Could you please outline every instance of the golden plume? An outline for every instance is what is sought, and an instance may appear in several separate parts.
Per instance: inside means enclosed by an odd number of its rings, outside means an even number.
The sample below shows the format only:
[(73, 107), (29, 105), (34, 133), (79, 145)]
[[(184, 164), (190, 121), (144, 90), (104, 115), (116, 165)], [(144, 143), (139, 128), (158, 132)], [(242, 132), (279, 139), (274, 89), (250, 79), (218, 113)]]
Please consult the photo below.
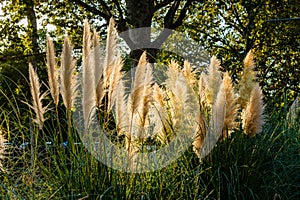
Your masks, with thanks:
[(213, 55), (210, 61), (210, 64), (207, 70), (208, 73), (207, 74), (203, 74), (203, 78), (205, 82), (206, 89), (205, 91), (207, 102), (209, 105), (213, 105), (218, 93), (221, 82), (222, 82), (220, 68), (221, 68), (220, 63), (220, 61), (214, 56)]
[(193, 71), (191, 64), (187, 61), (185, 59), (184, 64), (184, 66), (182, 70), (184, 76), (186, 80), (190, 87), (194, 87), (194, 85), (196, 82), (195, 71)]
[(61, 84), (60, 88), (63, 100), (65, 106), (69, 111), (73, 106), (75, 97), (76, 97), (77, 82), (76, 77), (76, 73), (75, 68), (76, 60), (73, 58), (72, 53), (73, 49), (72, 45), (68, 36), (65, 36), (63, 50), (61, 56), (60, 82)]
[(58, 106), (59, 100), (59, 73), (55, 55), (55, 51), (53, 43), (49, 35), (47, 34), (46, 38), (47, 46), (46, 50), (47, 64), (48, 80), (49, 82), (50, 92), (56, 106)]
[[(147, 62), (146, 57), (146, 52), (144, 52), (141, 57), (138, 64), (136, 69), (135, 74), (133, 85), (130, 96), (130, 112), (132, 116), (132, 122), (131, 120), (132, 125), (131, 128), (135, 127), (139, 129), (144, 128), (146, 121), (147, 115), (148, 115), (152, 92), (151, 91), (151, 87), (153, 80), (153, 75), (152, 66)], [(145, 137), (144, 132), (138, 134), (142, 134), (142, 137)], [(139, 130), (134, 130), (139, 132), (141, 131)]]
[(241, 78), (238, 85), (239, 89), (239, 97), (238, 102), (241, 106), (241, 108), (245, 108), (246, 105), (249, 100), (251, 92), (255, 84), (256, 74), (254, 70), (255, 65), (254, 58), (252, 51), (250, 50), (247, 54), (244, 60), (244, 67)]
[(150, 108), (149, 115), (150, 126), (153, 127), (153, 135), (155, 135), (157, 139), (157, 140), (163, 144), (167, 144), (168, 141), (165, 129), (169, 129), (166, 127), (168, 123), (166, 117), (166, 110), (164, 100), (164, 91), (160, 88), (158, 84), (155, 83), (152, 88), (153, 88), (153, 100), (152, 104)]
[(34, 119), (34, 122), (38, 124), (39, 129), (42, 129), (44, 121), (45, 121), (44, 114), (47, 110), (47, 106), (43, 108), (42, 101), (45, 97), (47, 94), (47, 92), (46, 92), (42, 94), (40, 92), (40, 85), (38, 76), (33, 68), (33, 67), (31, 63), (29, 63), (29, 71), (30, 89), (32, 97), (32, 106), (28, 104), (34, 111), (36, 115), (36, 119)]
[(231, 132), (237, 125), (236, 120), (238, 107), (237, 109), (237, 99), (234, 92), (234, 88), (232, 82), (231, 77), (230, 77), (228, 72), (225, 72), (223, 76), (223, 81), (222, 83), (224, 88), (226, 104), (225, 102), (226, 109), (225, 107), (225, 118), (224, 125), (222, 133), (222, 138), (224, 138), (228, 137)]
[(96, 31), (96, 29), (94, 29), (92, 41), (92, 46), (93, 48), (91, 54), (93, 54), (94, 62), (94, 77), (96, 93), (96, 103), (97, 107), (100, 107), (102, 102), (102, 100), (105, 94), (104, 81), (103, 75), (104, 65), (101, 61), (101, 54), (100, 41), (99, 43), (100, 38), (99, 34)]
[(262, 93), (260, 87), (258, 83), (256, 83), (253, 88), (251, 92), (250, 99), (245, 109), (242, 114), (243, 129), (244, 129), (245, 134), (246, 134), (251, 137), (255, 136), (257, 133), (261, 132), (263, 124), (264, 124), (264, 118), (263, 114), (264, 108), (262, 97)]
[(3, 170), (4, 170), (1, 161), (2, 160), (6, 157), (4, 155), (5, 153), (6, 147), (4, 143), (7, 142), (6, 137), (5, 139), (3, 132), (5, 131), (0, 130), (0, 171)]
[(112, 74), (111, 72), (108, 82), (109, 80), (108, 91), (108, 102), (107, 111), (110, 112), (112, 108), (115, 101), (116, 95), (118, 91), (117, 89), (118, 85), (119, 82), (122, 77), (123, 73), (122, 74), (121, 70), (123, 66), (123, 62), (122, 59), (120, 55), (118, 55), (116, 59), (113, 62), (112, 66), (109, 67), (112, 69)]
[(214, 138), (215, 138), (219, 139), (222, 133), (224, 127), (226, 108), (226, 98), (224, 85), (225, 84), (221, 83), (215, 102), (212, 107), (212, 114), (210, 122), (210, 130), (212, 131), (209, 133), (214, 135), (213, 139)]
[(202, 72), (198, 81), (198, 91), (199, 111), (199, 115), (198, 126), (193, 143), (193, 149), (197, 156), (200, 158), (200, 151), (203, 142), (208, 130), (207, 129), (207, 123), (204, 115), (206, 103), (205, 90), (205, 83), (203, 78), (203, 74)]
[(90, 27), (87, 20), (85, 20), (84, 24), (83, 41), (83, 45), (82, 52), (83, 50), (82, 63), (82, 96), (83, 114), (84, 124), (85, 128), (88, 128), (89, 123), (90, 119), (94, 116), (96, 104), (96, 96), (95, 75), (95, 60), (94, 56), (96, 56), (91, 48), (91, 40)]
[(129, 126), (127, 104), (127, 97), (125, 94), (125, 88), (123, 80), (120, 80), (117, 87), (117, 91), (115, 101), (115, 113), (118, 136), (119, 135), (125, 134), (130, 131), (128, 129)]
[(113, 70), (114, 69), (110, 69), (113, 67), (113, 62), (115, 57), (117, 53), (116, 51), (116, 47), (117, 41), (116, 42), (117, 36), (117, 32), (115, 28), (115, 22), (113, 18), (111, 18), (109, 22), (108, 30), (107, 34), (106, 45), (105, 55), (104, 66), (104, 79), (105, 89), (109, 83), (110, 76)]

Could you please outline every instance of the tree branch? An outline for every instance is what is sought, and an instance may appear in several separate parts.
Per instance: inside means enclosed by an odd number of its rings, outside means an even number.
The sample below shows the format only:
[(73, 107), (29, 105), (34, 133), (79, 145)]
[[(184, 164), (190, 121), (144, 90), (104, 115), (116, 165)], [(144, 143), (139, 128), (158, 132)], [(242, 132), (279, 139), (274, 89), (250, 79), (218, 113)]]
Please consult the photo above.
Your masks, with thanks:
[(123, 16), (123, 12), (121, 8), (120, 3), (119, 4), (118, 0), (113, 0), (113, 2), (116, 6), (119, 13), (120, 19), (120, 20), (124, 20)]
[(104, 9), (106, 12), (106, 14), (107, 12), (109, 16), (112, 17), (113, 15), (111, 12), (111, 10), (106, 3), (102, 0), (98, 0), (98, 1)]
[(162, 8), (166, 6), (175, 0), (165, 0), (163, 1), (159, 3), (158, 4), (156, 0), (155, 3), (156, 1), (156, 5), (154, 7), (154, 12), (155, 12)]
[[(245, 35), (244, 31), (233, 22), (231, 20), (224, 16), (224, 15), (221, 11), (220, 13), (221, 17), (225, 20), (226, 23), (234, 28), (243, 36), (245, 36)], [(242, 28), (244, 29), (243, 25)]]
[(192, 2), (192, 0), (187, 0), (187, 1), (184, 6), (182, 10), (181, 10), (179, 15), (177, 19), (172, 25), (171, 27), (174, 29), (180, 26), (182, 23), (187, 14), (187, 11)]
[(170, 30), (173, 23), (173, 21), (176, 11), (178, 8), (180, 4), (180, 0), (174, 0), (176, 1), (172, 4), (171, 8), (170, 8), (165, 16), (164, 21), (164, 27), (166, 28), (170, 28)]
[(109, 20), (111, 17), (112, 16), (99, 10), (94, 7), (91, 6), (87, 4), (80, 0), (70, 0), (70, 2), (74, 2), (76, 5), (81, 6), (88, 11), (96, 15), (98, 15), (102, 17), (107, 21), (109, 21)]
[(237, 20), (237, 21), (244, 31), (245, 27), (243, 25), (243, 23), (241, 22), (239, 14), (236, 8), (237, 7), (232, 4), (232, 6), (231, 6), (235, 16)]

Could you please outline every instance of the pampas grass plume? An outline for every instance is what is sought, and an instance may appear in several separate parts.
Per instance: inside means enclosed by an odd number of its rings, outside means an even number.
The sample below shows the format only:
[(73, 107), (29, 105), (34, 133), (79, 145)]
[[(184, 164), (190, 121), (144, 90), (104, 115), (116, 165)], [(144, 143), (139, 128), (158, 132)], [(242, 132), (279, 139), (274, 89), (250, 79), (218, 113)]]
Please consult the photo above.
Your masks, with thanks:
[(115, 58), (113, 65), (110, 67), (113, 69), (109, 79), (108, 96), (108, 106), (107, 108), (108, 112), (111, 111), (112, 107), (113, 107), (113, 103), (115, 102), (116, 95), (118, 91), (117, 87), (118, 87), (119, 82), (122, 77), (123, 73), (121, 72), (122, 66), (123, 68), (123, 63), (122, 59), (120, 55), (118, 55), (116, 59)]
[(234, 92), (234, 89), (231, 78), (230, 77), (228, 72), (225, 72), (223, 76), (223, 83), (222, 83), (224, 88), (225, 98), (226, 103), (225, 106), (226, 106), (225, 111), (225, 118), (224, 125), (222, 133), (223, 134), (222, 137), (223, 138), (227, 137), (232, 129), (236, 128), (237, 124), (235, 120), (236, 120), (237, 114), (237, 109), (238, 111), (237, 104), (237, 99)]
[(193, 87), (196, 82), (195, 72), (193, 70), (191, 65), (188, 61), (184, 61), (184, 66), (182, 70), (184, 76), (187, 82), (190, 86), (191, 87)]
[(221, 68), (220, 63), (220, 61), (214, 56), (213, 55), (210, 61), (210, 64), (208, 68), (208, 74), (203, 74), (203, 77), (205, 82), (206, 88), (205, 92), (207, 101), (209, 105), (212, 105), (214, 102), (217, 96), (221, 82), (222, 82), (220, 68)]
[(87, 59), (91, 50), (91, 41), (90, 26), (87, 19), (85, 19), (84, 22), (83, 39), (82, 57), (83, 64)]
[(104, 66), (104, 81), (105, 87), (104, 85), (105, 89), (109, 83), (110, 75), (112, 73), (113, 69), (112, 69), (114, 58), (117, 54), (116, 49), (117, 40), (116, 42), (117, 34), (117, 32), (115, 28), (115, 22), (113, 18), (111, 18), (109, 22), (108, 30), (107, 34), (106, 45), (105, 55)]
[(7, 141), (4, 135), (2, 130), (0, 130), (0, 170), (2, 169), (3, 171), (3, 166), (1, 162), (1, 160), (5, 158), (5, 156), (4, 156), (6, 148), (4, 143), (7, 142)]
[(49, 81), (50, 92), (56, 106), (58, 106), (59, 100), (59, 69), (57, 65), (55, 54), (55, 51), (53, 43), (49, 35), (47, 34), (46, 38), (47, 46), (46, 50), (47, 64), (48, 79)]
[(220, 86), (219, 91), (216, 98), (215, 102), (212, 107), (212, 115), (211, 119), (210, 124), (211, 131), (210, 134), (213, 134), (215, 138), (218, 137), (218, 140), (221, 135), (224, 127), (225, 118), (226, 108), (226, 97), (225, 90), (223, 82)]
[(131, 113), (136, 115), (137, 121), (132, 124), (138, 127), (144, 127), (149, 110), (152, 92), (151, 90), (151, 86), (153, 82), (153, 75), (152, 66), (147, 62), (146, 57), (146, 52), (144, 52), (141, 57), (138, 64), (136, 69), (135, 76), (131, 93)]
[(104, 69), (104, 65), (101, 61), (101, 55), (100, 42), (100, 37), (98, 33), (97, 34), (96, 29), (94, 29), (92, 41), (92, 46), (93, 48), (91, 54), (93, 54), (94, 64), (94, 76), (96, 95), (96, 103), (97, 107), (100, 107), (102, 102), (102, 100), (105, 94), (104, 82), (103, 73)]
[(198, 81), (198, 95), (199, 99), (200, 109), (203, 110), (207, 103), (206, 104), (207, 100), (206, 102), (206, 97), (205, 93), (206, 89), (204, 77), (205, 76), (202, 72)]
[(47, 92), (46, 92), (42, 94), (40, 92), (40, 84), (38, 76), (33, 67), (31, 63), (29, 63), (29, 71), (30, 89), (32, 97), (32, 106), (30, 106), (34, 111), (36, 115), (36, 119), (33, 121), (38, 124), (39, 129), (41, 129), (43, 128), (43, 124), (45, 120), (44, 115), (47, 109), (47, 106), (43, 108), (42, 101), (45, 97), (47, 94)]
[(254, 86), (250, 96), (250, 99), (242, 115), (243, 128), (245, 133), (246, 134), (251, 137), (255, 136), (257, 133), (261, 132), (263, 124), (264, 124), (264, 119), (263, 115), (264, 107), (262, 97), (262, 93), (260, 87), (258, 83), (257, 82)]
[(82, 93), (83, 116), (85, 125), (85, 128), (87, 128), (89, 123), (90, 117), (92, 117), (94, 113), (94, 109), (96, 105), (96, 90), (95, 81), (94, 76), (95, 78), (95, 57), (94, 59), (95, 54), (92, 53), (91, 46), (91, 38), (89, 25), (87, 20), (85, 20), (84, 24), (83, 45), (83, 53), (82, 72), (83, 78), (82, 85), (83, 83), (82, 92)]
[(65, 36), (63, 50), (61, 56), (61, 62), (60, 79), (61, 87), (60, 87), (63, 100), (65, 107), (69, 110), (71, 110), (73, 106), (75, 97), (76, 97), (76, 92), (77, 84), (75, 68), (76, 60), (73, 58), (72, 53), (73, 49), (72, 45), (68, 36)]
[(159, 85), (155, 83), (152, 88), (153, 88), (153, 101), (149, 112), (150, 112), (149, 116), (151, 124), (153, 127), (153, 132), (156, 137), (162, 144), (166, 144), (168, 142), (166, 133), (165, 133), (164, 129), (166, 129), (168, 123), (166, 119), (166, 111), (164, 101), (164, 94), (163, 90), (159, 87)]
[(251, 92), (255, 84), (256, 74), (254, 70), (255, 64), (254, 60), (254, 56), (251, 50), (247, 53), (247, 54), (244, 60), (244, 68), (242, 74), (241, 79), (239, 83), (239, 97), (238, 101), (242, 108), (245, 108), (246, 105), (249, 100)]
[(115, 101), (115, 111), (116, 119), (117, 131), (119, 136), (128, 132), (128, 126), (129, 128), (128, 120), (127, 105), (127, 98), (125, 94), (125, 88), (123, 80), (120, 80), (117, 87), (117, 91)]

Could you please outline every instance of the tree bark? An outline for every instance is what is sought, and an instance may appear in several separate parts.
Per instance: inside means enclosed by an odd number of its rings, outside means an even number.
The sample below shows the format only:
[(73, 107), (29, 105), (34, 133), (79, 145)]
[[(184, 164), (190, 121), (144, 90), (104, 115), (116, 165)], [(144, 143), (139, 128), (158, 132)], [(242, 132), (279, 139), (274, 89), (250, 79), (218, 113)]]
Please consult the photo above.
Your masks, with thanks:
[[(38, 38), (38, 34), (37, 23), (36, 14), (34, 8), (34, 4), (33, 0), (27, 0), (23, 3), (25, 3), (27, 20), (28, 22), (28, 27), (31, 39), (31, 50), (32, 55), (37, 55), (39, 54)], [(31, 62), (34, 68), (37, 69), (37, 62), (34, 56), (29, 56), (28, 58), (28, 62)]]
[(132, 60), (132, 65), (135, 66), (143, 52), (147, 51), (148, 55), (147, 57), (149, 62), (154, 62), (154, 58), (156, 57), (156, 53), (152, 50), (148, 50), (148, 48), (151, 44), (151, 30), (150, 28), (152, 23), (152, 19), (154, 14), (154, 0), (126, 0), (126, 6), (127, 16), (126, 20), (132, 30), (130, 29), (123, 35), (125, 40), (129, 45), (131, 49), (130, 56)]

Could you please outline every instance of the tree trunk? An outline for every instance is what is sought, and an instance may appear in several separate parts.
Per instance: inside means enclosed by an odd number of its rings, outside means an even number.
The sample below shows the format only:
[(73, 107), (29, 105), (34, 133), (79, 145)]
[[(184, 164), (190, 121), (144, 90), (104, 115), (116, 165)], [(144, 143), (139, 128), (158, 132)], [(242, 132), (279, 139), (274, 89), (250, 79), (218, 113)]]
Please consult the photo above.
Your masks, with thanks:
[(154, 0), (126, 0), (127, 20), (129, 27), (133, 29), (126, 31), (126, 34), (123, 34), (125, 40), (131, 49), (130, 57), (132, 60), (132, 66), (136, 66), (137, 62), (144, 51), (147, 51), (148, 55), (147, 57), (149, 62), (153, 63), (155, 59), (156, 55), (156, 50), (147, 48), (151, 46), (151, 29), (152, 20), (154, 13)]
[(28, 59), (29, 62), (31, 62), (34, 68), (37, 69), (37, 62), (35, 58), (34, 59), (34, 55), (38, 55), (39, 51), (38, 40), (37, 25), (37, 21), (35, 12), (34, 8), (34, 4), (33, 0), (26, 0), (25, 2), (26, 10), (26, 14), (28, 23), (28, 27), (31, 39), (31, 52), (33, 56), (29, 56)]

